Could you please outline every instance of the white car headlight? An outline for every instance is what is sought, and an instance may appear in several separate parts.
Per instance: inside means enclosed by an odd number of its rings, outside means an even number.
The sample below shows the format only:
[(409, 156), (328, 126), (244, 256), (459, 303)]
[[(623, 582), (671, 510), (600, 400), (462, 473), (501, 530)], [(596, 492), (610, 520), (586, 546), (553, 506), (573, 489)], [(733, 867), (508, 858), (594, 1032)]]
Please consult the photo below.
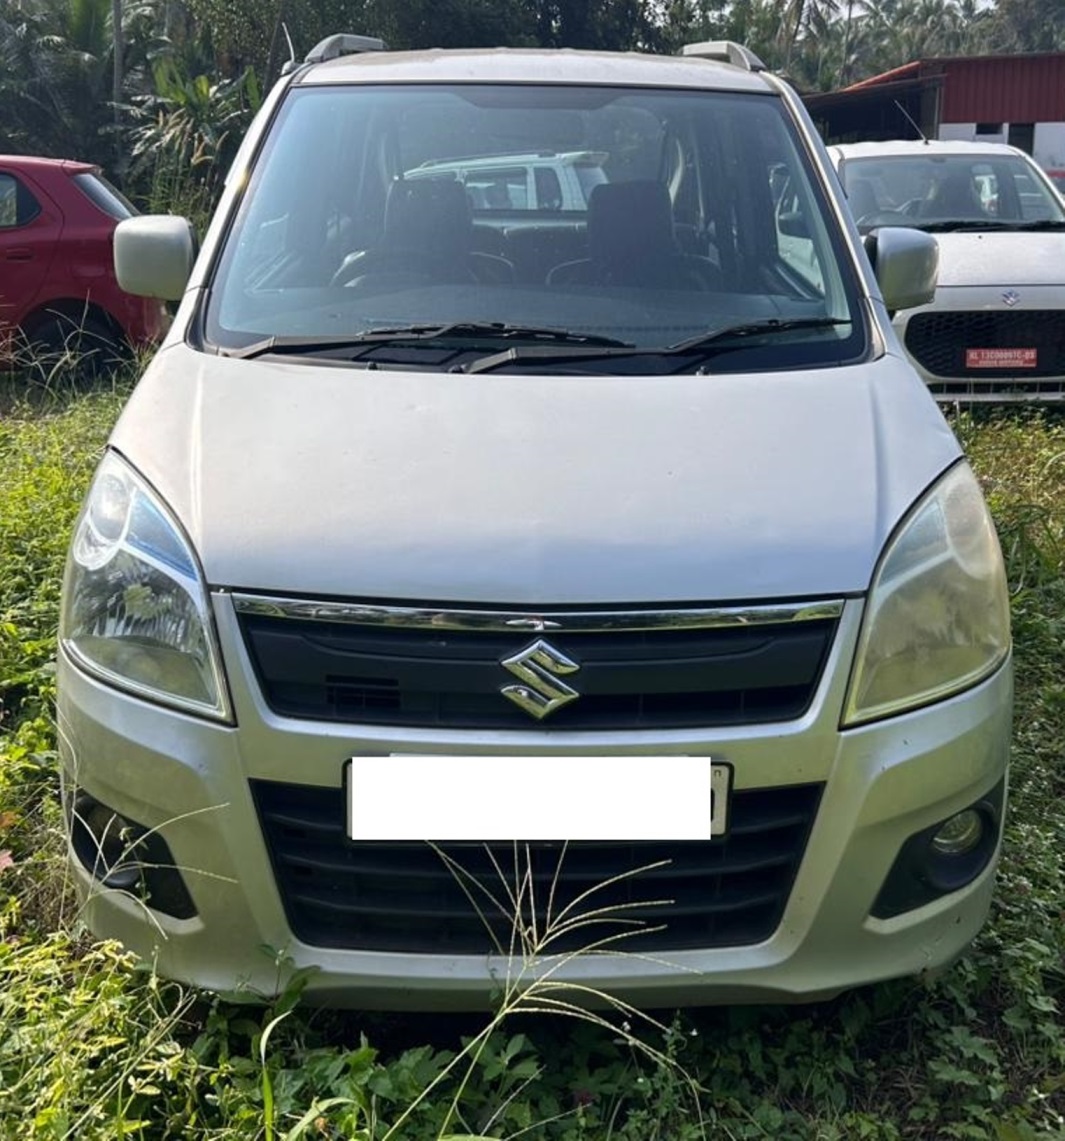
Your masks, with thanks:
[(101, 463), (76, 526), (65, 573), (59, 635), (63, 648), (82, 668), (113, 685), (192, 713), (227, 720), (228, 707), (204, 582), (191, 546), (165, 505), (137, 473), (118, 455), (110, 451)]
[(993, 672), (1005, 660), (1010, 648), (1009, 602), (1005, 571), (997, 536), (978, 484), (967, 462), (950, 469), (915, 507), (886, 548), (872, 582), (844, 713), (844, 725), (852, 725), (891, 715), (944, 698), (974, 684)]

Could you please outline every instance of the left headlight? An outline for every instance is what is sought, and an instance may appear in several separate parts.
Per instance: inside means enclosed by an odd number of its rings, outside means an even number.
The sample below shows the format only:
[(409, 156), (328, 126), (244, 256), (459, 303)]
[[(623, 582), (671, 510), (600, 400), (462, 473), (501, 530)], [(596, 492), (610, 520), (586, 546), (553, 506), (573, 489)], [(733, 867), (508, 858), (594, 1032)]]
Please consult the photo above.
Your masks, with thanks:
[(950, 696), (988, 677), (1007, 657), (1010, 647), (1010, 618), (1006, 576), (996, 533), (976, 478), (967, 463), (961, 462), (948, 471), (913, 509), (883, 553), (869, 593), (843, 720), (845, 727), (889, 716)]
[(116, 453), (108, 452), (98, 469), (76, 526), (65, 572), (59, 634), (64, 649), (84, 670), (118, 687), (194, 714), (225, 720), (230, 716), (204, 581), (191, 546), (168, 509), (146, 482)]

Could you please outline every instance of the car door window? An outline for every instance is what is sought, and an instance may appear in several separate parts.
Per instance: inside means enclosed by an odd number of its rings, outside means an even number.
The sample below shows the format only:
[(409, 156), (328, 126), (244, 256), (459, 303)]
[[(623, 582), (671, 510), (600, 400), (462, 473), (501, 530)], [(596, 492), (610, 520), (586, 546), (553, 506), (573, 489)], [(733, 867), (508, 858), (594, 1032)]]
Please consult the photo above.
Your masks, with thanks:
[(0, 172), (0, 229), (12, 229), (28, 224), (40, 211), (40, 205), (23, 183), (10, 174)]
[(528, 189), (528, 171), (526, 167), (486, 170), (468, 174), (464, 182), (477, 209), (526, 210), (530, 208)]
[(549, 167), (536, 167), (534, 171), (537, 205), (538, 209), (552, 211), (562, 210), (563, 200), (562, 188), (556, 171)]
[(811, 235), (802, 199), (789, 180), (783, 181), (779, 169), (775, 168), (770, 171), (771, 192), (776, 196), (775, 211), (776, 244), (780, 259), (795, 273), (816, 292), (822, 293), (824, 288), (823, 274), (816, 248)]

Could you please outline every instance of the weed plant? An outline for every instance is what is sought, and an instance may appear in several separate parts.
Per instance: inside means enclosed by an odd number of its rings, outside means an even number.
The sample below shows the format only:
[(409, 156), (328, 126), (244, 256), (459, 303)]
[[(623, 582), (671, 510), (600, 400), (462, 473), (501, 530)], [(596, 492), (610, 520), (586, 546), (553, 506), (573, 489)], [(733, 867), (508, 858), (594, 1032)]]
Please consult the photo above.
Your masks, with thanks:
[(1008, 820), (996, 898), (990, 922), (969, 954), (939, 978), (872, 986), (808, 1008), (744, 1007), (643, 1015), (615, 1003), (588, 1015), (553, 981), (553, 937), (568, 923), (584, 923), (589, 947), (615, 937), (596, 914), (594, 893), (540, 931), (523, 923), (530, 883), (521, 873), (499, 876), (497, 901), (517, 917), (509, 956), (514, 965), (492, 1017), (420, 1018), (311, 1011), (297, 1005), (304, 979), (275, 951), (282, 995), (267, 1007), (230, 1003), (162, 980), (110, 944), (93, 943), (81, 929), (65, 878), (58, 816), (52, 699), (58, 586), (71, 524), (130, 379), (120, 376), (104, 391), (77, 391), (58, 377), (28, 390), (10, 376), (0, 389), (0, 953), (0, 1140), (86, 1139), (438, 1141), (442, 1138), (531, 1138), (537, 1141), (629, 1141), (925, 1139), (1065, 1140), (1065, 874), (1062, 837), (1065, 833), (1065, 420), (1032, 412), (954, 417), (954, 425), (988, 494), (1009, 563), (1016, 647), (1017, 711)]

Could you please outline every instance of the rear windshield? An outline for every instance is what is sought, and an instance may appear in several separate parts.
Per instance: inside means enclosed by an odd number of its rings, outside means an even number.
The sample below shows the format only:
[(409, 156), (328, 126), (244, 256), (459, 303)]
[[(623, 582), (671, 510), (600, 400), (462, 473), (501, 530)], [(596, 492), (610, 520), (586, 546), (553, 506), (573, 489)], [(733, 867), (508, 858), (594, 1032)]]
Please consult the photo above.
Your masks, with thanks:
[(739, 323), (777, 321), (795, 328), (734, 368), (833, 364), (854, 360), (866, 347), (853, 266), (821, 187), (782, 100), (774, 96), (703, 91), (547, 86), (352, 86), (296, 88), (288, 95), (254, 170), (214, 272), (205, 330), (212, 345), (233, 350), (270, 338), (355, 335), (381, 329), (462, 322), (528, 326), (612, 339), (643, 347), (671, 346)]
[(86, 172), (73, 175), (73, 181), (78, 187), (98, 208), (111, 217), (120, 221), (139, 213), (121, 192), (100, 175), (94, 173)]

